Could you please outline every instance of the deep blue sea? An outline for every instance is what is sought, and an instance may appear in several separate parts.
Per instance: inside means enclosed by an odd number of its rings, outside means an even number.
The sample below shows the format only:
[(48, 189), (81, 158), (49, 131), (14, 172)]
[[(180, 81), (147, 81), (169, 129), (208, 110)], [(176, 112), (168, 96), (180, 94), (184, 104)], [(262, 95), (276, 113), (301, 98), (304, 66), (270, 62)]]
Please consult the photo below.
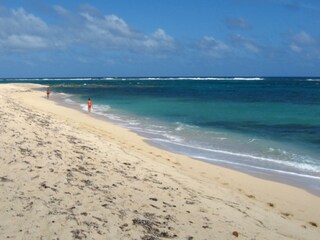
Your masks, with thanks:
[(320, 77), (308, 78), (297, 77), (283, 78), (272, 77), (242, 78), (227, 77), (189, 78), (100, 78), (14, 79), (1, 79), (0, 83), (11, 82), (30, 82), (51, 85), (52, 96), (58, 98), (67, 106), (75, 107), (82, 111), (86, 111), (86, 100), (90, 97), (93, 102), (93, 113), (119, 124), (147, 138), (150, 143), (162, 148), (189, 156), (196, 159), (228, 167), (261, 177), (294, 185), (306, 189), (320, 195)]

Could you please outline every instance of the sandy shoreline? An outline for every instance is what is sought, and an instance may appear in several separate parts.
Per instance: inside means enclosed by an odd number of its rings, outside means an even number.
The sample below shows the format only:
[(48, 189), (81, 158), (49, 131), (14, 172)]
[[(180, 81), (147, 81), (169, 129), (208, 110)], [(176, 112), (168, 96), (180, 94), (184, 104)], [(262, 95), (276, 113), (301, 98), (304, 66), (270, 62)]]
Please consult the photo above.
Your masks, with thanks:
[(0, 137), (1, 161), (0, 180), (0, 237), (12, 239), (231, 239), (318, 239), (320, 235), (320, 198), (300, 189), (289, 186), (252, 177), (238, 172), (197, 161), (153, 147), (145, 143), (142, 138), (127, 130), (72, 109), (65, 108), (45, 99), (45, 93), (31, 90), (40, 85), (28, 84), (1, 84), (0, 89), (0, 122), (1, 130)]

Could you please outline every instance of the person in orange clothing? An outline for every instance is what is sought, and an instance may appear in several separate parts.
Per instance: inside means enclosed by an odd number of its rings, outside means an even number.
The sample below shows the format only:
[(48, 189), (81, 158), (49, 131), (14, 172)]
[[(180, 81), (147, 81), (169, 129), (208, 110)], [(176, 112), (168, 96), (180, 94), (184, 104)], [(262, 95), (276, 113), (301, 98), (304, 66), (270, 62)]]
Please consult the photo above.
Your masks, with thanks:
[(92, 102), (90, 98), (89, 97), (87, 102), (88, 106), (88, 111), (90, 114), (92, 106)]

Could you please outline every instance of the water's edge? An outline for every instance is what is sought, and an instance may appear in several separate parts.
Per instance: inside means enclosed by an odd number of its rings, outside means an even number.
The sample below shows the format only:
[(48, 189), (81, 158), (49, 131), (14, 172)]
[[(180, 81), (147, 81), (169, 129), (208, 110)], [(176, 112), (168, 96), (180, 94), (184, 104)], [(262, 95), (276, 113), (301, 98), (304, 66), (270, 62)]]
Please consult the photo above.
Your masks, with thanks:
[[(295, 176), (289, 176), (284, 173), (279, 171), (278, 173), (269, 171), (266, 169), (259, 169), (262, 171), (256, 171), (252, 169), (247, 169), (243, 167), (238, 166), (234, 163), (229, 163), (216, 161), (214, 162), (203, 159), (199, 157), (191, 156), (182, 152), (173, 149), (167, 146), (148, 138), (148, 136), (132, 129), (127, 128), (116, 121), (94, 113), (91, 113), (90, 116), (100, 120), (110, 122), (117, 125), (125, 128), (144, 138), (146, 143), (153, 146), (161, 149), (167, 151), (186, 156), (195, 160), (196, 161), (200, 161), (226, 168), (241, 172), (258, 178), (280, 183), (299, 188), (304, 190), (316, 196), (320, 197), (320, 181), (312, 187), (308, 181), (297, 181)], [(54, 93), (50, 98), (50, 100), (55, 102), (59, 105), (76, 110), (82, 113), (85, 113), (79, 102), (65, 102), (66, 99), (59, 95)], [(46, 88), (35, 89), (42, 92), (44, 92)]]

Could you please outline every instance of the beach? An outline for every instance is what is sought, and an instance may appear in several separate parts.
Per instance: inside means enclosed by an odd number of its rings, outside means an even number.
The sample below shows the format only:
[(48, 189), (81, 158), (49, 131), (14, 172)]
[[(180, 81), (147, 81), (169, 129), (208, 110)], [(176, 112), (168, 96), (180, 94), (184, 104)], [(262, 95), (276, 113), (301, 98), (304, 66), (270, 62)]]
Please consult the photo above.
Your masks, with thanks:
[(0, 124), (1, 128), (0, 139), (0, 210), (0, 238), (5, 239), (203, 239), (318, 239), (320, 235), (320, 198), (304, 190), (287, 185), (250, 176), (246, 174), (165, 151), (147, 144), (141, 136), (108, 122), (93, 117), (89, 114), (59, 105), (47, 98), (45, 92), (37, 91), (44, 85), (28, 84), (0, 84)]

